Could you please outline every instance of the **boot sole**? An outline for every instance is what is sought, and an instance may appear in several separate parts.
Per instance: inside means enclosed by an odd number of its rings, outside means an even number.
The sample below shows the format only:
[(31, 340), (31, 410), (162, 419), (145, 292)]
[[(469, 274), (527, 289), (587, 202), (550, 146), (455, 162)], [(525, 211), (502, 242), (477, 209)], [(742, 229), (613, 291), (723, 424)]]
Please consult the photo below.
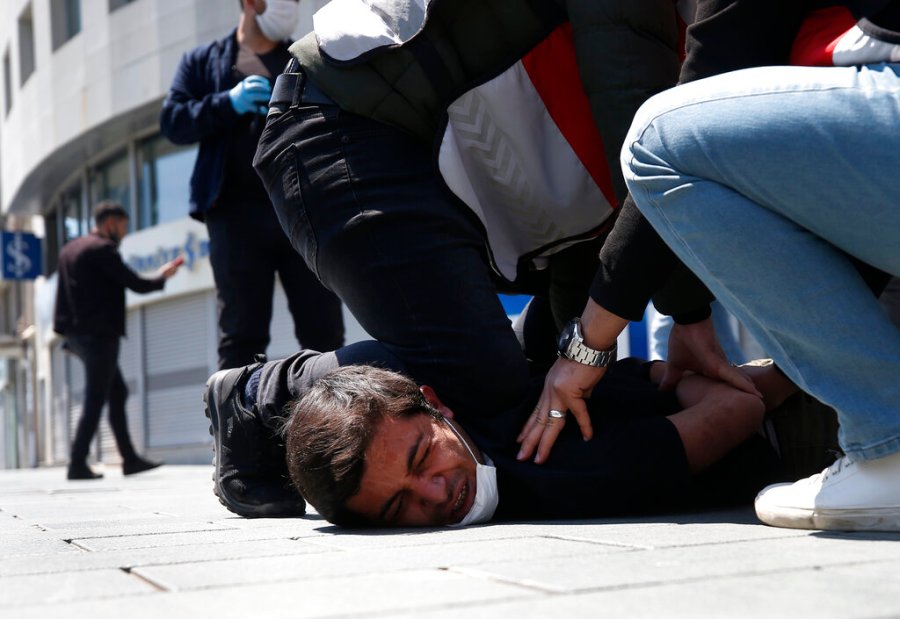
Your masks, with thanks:
[(284, 505), (277, 503), (273, 503), (262, 505), (251, 505), (234, 499), (224, 488), (221, 483), (221, 476), (219, 468), (219, 453), (221, 453), (221, 429), (223, 420), (220, 418), (214, 392), (218, 382), (215, 377), (226, 369), (213, 374), (208, 380), (203, 394), (204, 412), (210, 423), (209, 432), (213, 439), (213, 462), (214, 469), (212, 480), (214, 484), (213, 491), (220, 503), (231, 512), (246, 518), (273, 517), (295, 517), (302, 516), (304, 512), (299, 512), (296, 505)]

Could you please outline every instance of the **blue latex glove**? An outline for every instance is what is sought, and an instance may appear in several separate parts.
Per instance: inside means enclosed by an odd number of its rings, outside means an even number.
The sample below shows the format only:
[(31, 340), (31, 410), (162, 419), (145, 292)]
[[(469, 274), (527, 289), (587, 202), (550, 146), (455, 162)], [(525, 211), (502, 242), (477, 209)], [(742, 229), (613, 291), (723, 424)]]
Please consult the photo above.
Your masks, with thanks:
[(252, 75), (245, 78), (229, 91), (229, 95), (232, 106), (239, 115), (250, 113), (265, 115), (268, 110), (268, 104), (272, 92), (269, 80), (261, 76)]

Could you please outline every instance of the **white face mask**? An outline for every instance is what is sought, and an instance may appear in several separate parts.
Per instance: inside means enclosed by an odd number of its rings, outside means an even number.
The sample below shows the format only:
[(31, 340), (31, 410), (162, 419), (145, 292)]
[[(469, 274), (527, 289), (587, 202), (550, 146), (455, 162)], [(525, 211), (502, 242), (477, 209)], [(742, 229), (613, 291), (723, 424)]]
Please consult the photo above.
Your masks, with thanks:
[(499, 502), (499, 495), (497, 486), (496, 469), (485, 455), (486, 464), (479, 463), (468, 443), (450, 422), (445, 418), (444, 420), (465, 446), (476, 463), (476, 493), (472, 507), (461, 521), (449, 526), (466, 526), (472, 524), (479, 524), (489, 521), (493, 516)]
[(284, 40), (291, 36), (297, 26), (299, 19), (299, 2), (292, 0), (267, 0), (264, 12), (256, 15), (257, 24), (265, 37), (270, 40), (276, 42)]

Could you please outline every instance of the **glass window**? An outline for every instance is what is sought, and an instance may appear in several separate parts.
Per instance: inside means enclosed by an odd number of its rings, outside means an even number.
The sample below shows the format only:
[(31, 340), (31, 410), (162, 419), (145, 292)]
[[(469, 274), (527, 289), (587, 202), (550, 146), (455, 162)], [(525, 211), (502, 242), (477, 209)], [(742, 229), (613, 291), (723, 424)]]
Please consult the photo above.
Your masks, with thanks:
[(20, 70), (20, 85), (24, 85), (35, 69), (35, 57), (34, 30), (31, 4), (29, 3), (25, 9), (20, 15), (18, 21), (19, 54)]
[(130, 195), (130, 187), (128, 157), (126, 151), (122, 151), (116, 155), (93, 168), (91, 182), (91, 203), (95, 204), (102, 200), (108, 199), (117, 201), (125, 208), (127, 212), (132, 213)]
[(81, 0), (51, 0), (51, 4), (52, 48), (54, 51), (81, 31)]
[(44, 214), (44, 224), (45, 234), (43, 246), (44, 250), (44, 275), (49, 275), (55, 271), (57, 267), (61, 238), (59, 232), (59, 218), (58, 209), (54, 209)]
[(139, 198), (138, 215), (138, 226), (143, 228), (160, 224), (186, 216), (189, 211), (189, 183), (197, 153), (197, 146), (186, 147), (174, 145), (161, 135), (157, 135), (142, 142), (138, 147), (139, 165), (138, 194)]
[[(63, 220), (61, 245), (88, 232), (90, 228), (89, 213), (82, 199), (81, 183), (77, 183), (64, 192), (61, 199), (61, 212)], [(48, 228), (48, 236), (54, 232)]]
[(126, 5), (130, 4), (136, 0), (109, 0), (109, 11), (110, 13)]
[(4, 113), (8, 114), (12, 106), (12, 87), (11, 66), (9, 49), (7, 48), (3, 57), (3, 71), (4, 93)]

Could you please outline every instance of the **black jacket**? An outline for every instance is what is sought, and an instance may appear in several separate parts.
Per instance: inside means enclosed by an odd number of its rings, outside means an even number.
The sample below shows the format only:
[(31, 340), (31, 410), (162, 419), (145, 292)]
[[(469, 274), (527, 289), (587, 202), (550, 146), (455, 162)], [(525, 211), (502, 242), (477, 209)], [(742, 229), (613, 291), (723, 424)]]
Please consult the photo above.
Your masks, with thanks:
[(94, 233), (70, 241), (60, 251), (58, 267), (58, 284), (54, 320), (54, 331), (64, 335), (86, 335), (125, 336), (125, 288), (140, 293), (145, 293), (163, 289), (166, 278), (143, 279), (124, 264), (114, 242)]
[(768, 441), (760, 436), (752, 437), (719, 462), (702, 473), (692, 475), (678, 430), (666, 417), (683, 409), (673, 391), (660, 391), (647, 375), (647, 364), (632, 357), (613, 364), (587, 401), (595, 436), (587, 442), (582, 439), (579, 428), (571, 420), (565, 425), (547, 462), (541, 465), (515, 460), (519, 446), (515, 438), (531, 412), (543, 385), (543, 377), (537, 377), (519, 407), (492, 415), (468, 415), (458, 410), (456, 418), (483, 452), (491, 458), (497, 470), (497, 482), (500, 500), (493, 520), (597, 518), (748, 503), (764, 485), (783, 480), (780, 462)]

